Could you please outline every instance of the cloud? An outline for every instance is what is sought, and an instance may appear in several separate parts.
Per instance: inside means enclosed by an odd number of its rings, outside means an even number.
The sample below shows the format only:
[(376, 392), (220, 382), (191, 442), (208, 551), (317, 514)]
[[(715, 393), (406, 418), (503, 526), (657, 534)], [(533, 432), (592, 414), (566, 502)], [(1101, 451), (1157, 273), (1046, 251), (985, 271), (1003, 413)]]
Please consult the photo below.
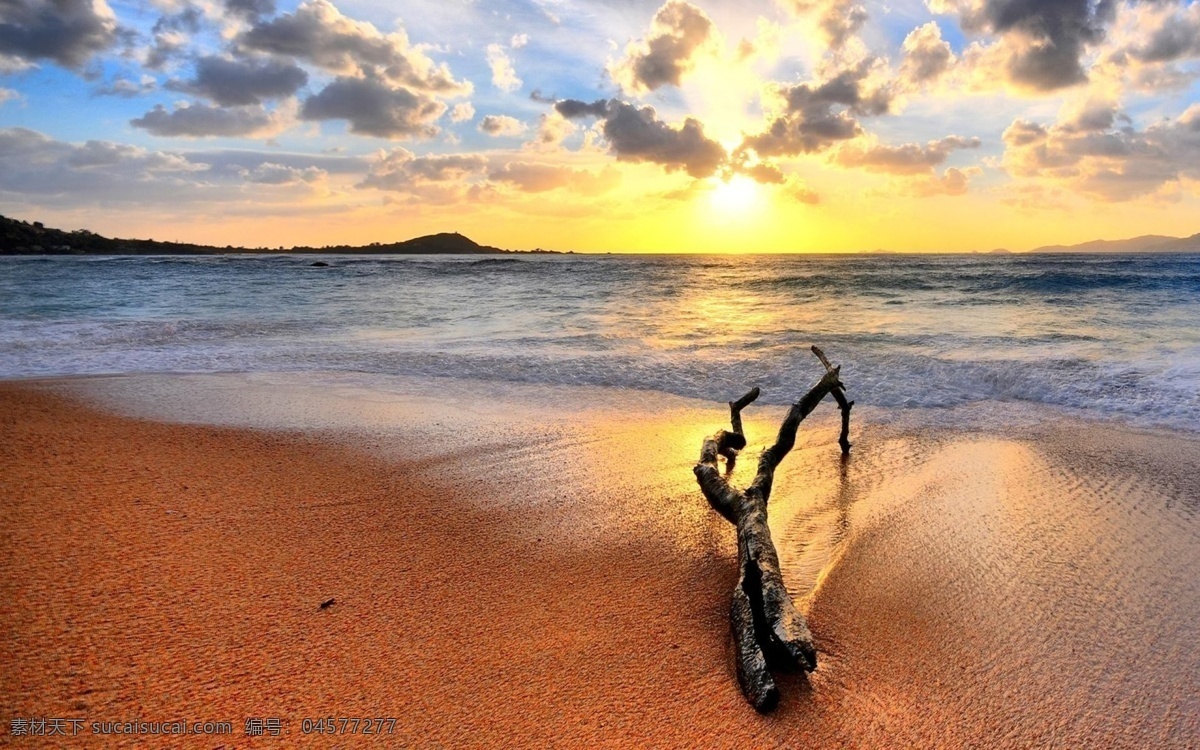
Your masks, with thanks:
[(1200, 70), (1193, 64), (1200, 56), (1200, 5), (1194, 2), (1189, 4), (1162, 1), (1120, 5), (1110, 36), (1112, 40), (1091, 70), (1103, 81), (1116, 82), (1146, 93), (1155, 94), (1186, 89), (1200, 77)]
[(1152, 194), (1180, 184), (1184, 180), (1200, 180), (1200, 105), (1194, 104), (1176, 119), (1160, 121), (1140, 130), (1128, 125), (1115, 128), (1103, 127), (1106, 116), (1077, 117), (1069, 113), (1065, 121), (1048, 126), (1022, 119), (1015, 120), (1002, 135), (1006, 147), (1002, 165), (1013, 176), (1030, 180), (1050, 182), (1105, 201), (1125, 201)]
[(380, 81), (366, 78), (338, 77), (320, 92), (304, 101), (300, 111), (300, 118), (306, 120), (346, 119), (351, 133), (393, 139), (434, 137), (440, 130), (433, 124), (448, 108), (442, 101), (422, 93), (415, 93), (403, 87), (392, 88)]
[(1119, 111), (1117, 103), (1108, 99), (1094, 98), (1089, 98), (1065, 105), (1060, 116), (1059, 128), (1066, 132), (1080, 132), (1103, 131), (1111, 129), (1119, 116)]
[(797, 15), (814, 19), (830, 49), (840, 49), (860, 29), (869, 16), (864, 7), (853, 0), (780, 0), (780, 3)]
[(171, 111), (166, 110), (162, 105), (158, 105), (141, 117), (129, 121), (132, 126), (146, 131), (155, 136), (200, 138), (211, 137), (247, 137), (264, 138), (276, 135), (286, 129), (290, 123), (281, 110), (269, 111), (260, 105), (228, 108), (193, 103), (189, 105), (182, 105)]
[(788, 180), (786, 184), (786, 193), (799, 202), (811, 205), (816, 205), (820, 203), (820, 195), (809, 187), (804, 181), (794, 178)]
[(266, 100), (290, 96), (307, 83), (308, 77), (307, 73), (295, 65), (274, 60), (258, 61), (233, 60), (212, 56), (197, 58), (195, 65), (195, 77), (189, 81), (172, 80), (167, 83), (167, 89), (185, 92), (204, 97), (224, 106), (259, 104)]
[(539, 117), (538, 126), (535, 137), (525, 145), (536, 150), (555, 150), (561, 147), (563, 141), (577, 130), (576, 126), (556, 111), (548, 114), (544, 114)]
[(398, 194), (401, 202), (433, 204), (450, 204), (466, 199), (473, 189), (479, 187), (471, 181), (482, 178), (488, 164), (486, 157), (474, 154), (433, 155), (417, 156), (404, 148), (397, 148), (387, 152), (380, 152), (370, 166), (367, 176), (356, 186), (363, 189), (376, 189)]
[(525, 47), (528, 44), (529, 38), (527, 34), (522, 33), (513, 35), (510, 42), (510, 47), (513, 49), (517, 49)]
[(739, 63), (754, 58), (770, 62), (779, 57), (782, 32), (782, 28), (779, 24), (760, 16), (756, 20), (757, 34), (754, 40), (743, 38), (739, 43), (736, 49), (736, 58)]
[[(75, 70), (82, 70), (96, 54), (113, 46), (118, 41), (118, 27), (115, 15), (104, 0), (1, 0), (0, 5), (0, 69), (7, 67), (16, 68), (45, 59)], [(6, 65), (2, 64), (5, 58), (14, 61)]]
[(589, 103), (576, 100), (565, 99), (555, 103), (555, 111), (564, 118), (573, 119), (588, 117), (603, 118), (608, 114), (609, 102), (605, 100), (599, 100)]
[(927, 4), (934, 13), (957, 13), (962, 29), (969, 33), (988, 33), (1000, 38), (991, 45), (975, 45), (970, 56), (974, 66), (981, 69), (981, 78), (990, 77), (1033, 92), (1048, 92), (1082, 83), (1088, 79), (1081, 60), (1087, 47), (1101, 42), (1105, 35), (1105, 25), (1112, 20), (1117, 4), (1112, 0), (972, 0), (928, 0)]
[(499, 44), (489, 44), (486, 49), (486, 57), (492, 72), (492, 82), (497, 88), (509, 92), (515, 91), (521, 87), (522, 81), (517, 76), (510, 59)]
[(224, 8), (228, 14), (254, 23), (263, 17), (273, 15), (277, 9), (274, 0), (223, 0)]
[(903, 56), (900, 71), (900, 78), (915, 88), (937, 81), (948, 70), (955, 60), (950, 44), (942, 38), (941, 30), (936, 22), (931, 21), (909, 32), (902, 45)]
[(452, 122), (458, 123), (471, 120), (475, 115), (475, 110), (473, 106), (470, 102), (463, 102), (457, 104), (452, 108), (450, 116)]
[(328, 0), (305, 0), (295, 11), (256, 23), (236, 38), (236, 44), (244, 49), (294, 57), (343, 76), (369, 77), (420, 92), (443, 95), (462, 95), (472, 92), (471, 84), (454, 79), (446, 64), (437, 65), (419, 48), (411, 45), (403, 29), (384, 35), (372, 24), (353, 20), (343, 15)]
[(317, 167), (300, 168), (269, 162), (265, 162), (252, 169), (241, 169), (237, 171), (243, 180), (249, 183), (267, 185), (292, 185), (317, 183), (326, 180), (329, 173)]
[(949, 196), (965, 195), (968, 191), (970, 177), (979, 174), (983, 171), (976, 167), (964, 169), (952, 167), (947, 169), (940, 175), (930, 175), (929, 179), (912, 183), (907, 191), (918, 197)]
[(487, 115), (482, 120), (479, 126), (479, 130), (484, 133), (496, 137), (506, 137), (519, 136), (527, 129), (526, 125), (512, 117), (504, 115)]
[(144, 66), (153, 69), (163, 69), (173, 60), (183, 55), (192, 37), (199, 32), (203, 18), (202, 12), (197, 7), (185, 6), (178, 13), (161, 15), (151, 30), (153, 45), (145, 51)]
[(783, 184), (786, 180), (785, 176), (778, 166), (769, 162), (760, 162), (752, 165), (740, 167), (736, 170), (740, 173), (744, 174), (757, 182), (764, 184)]
[(846, 144), (837, 150), (834, 161), (842, 166), (857, 167), (872, 171), (906, 175), (930, 173), (945, 161), (955, 149), (977, 149), (981, 143), (978, 138), (967, 138), (952, 135), (922, 145), (914, 143), (892, 146), (881, 144), (862, 145), (858, 144)]
[(19, 100), (22, 96), (16, 91), (11, 89), (0, 87), (0, 106), (7, 102)]
[(774, 119), (764, 132), (746, 137), (738, 152), (751, 149), (761, 156), (784, 156), (823, 151), (837, 143), (859, 137), (863, 131), (855, 116), (875, 116), (888, 113), (895, 94), (891, 83), (878, 83), (887, 66), (880, 58), (867, 58), (820, 81), (816, 80), (791, 86), (774, 85), (771, 90), (782, 106), (782, 113)]
[(490, 180), (510, 185), (524, 192), (538, 193), (556, 189), (567, 189), (588, 195), (597, 195), (615, 188), (620, 183), (620, 174), (610, 166), (597, 173), (581, 169), (574, 169), (562, 166), (527, 162), (508, 162), (503, 167), (491, 171), (488, 176)]
[(682, 76), (694, 67), (694, 58), (703, 50), (715, 51), (716, 26), (704, 11), (685, 0), (668, 0), (656, 13), (651, 23), (651, 34), (644, 41), (628, 44), (625, 56), (610, 67), (610, 74), (625, 90), (636, 93), (652, 91), (664, 85), (680, 86)]
[(250, 209), (263, 216), (294, 210), (297, 187), (305, 195), (324, 184), (326, 174), (362, 174), (367, 164), (359, 157), (337, 157), (288, 153), (277, 150), (258, 152), (248, 150), (160, 151), (100, 140), (74, 143), (57, 140), (38, 132), (22, 128), (0, 129), (0, 199), (7, 205), (27, 204), (42, 210), (47, 207), (113, 207), (142, 212), (153, 206), (164, 212), (179, 211), (183, 205), (208, 204), (223, 213)]
[(123, 98), (133, 98), (157, 89), (157, 81), (151, 76), (143, 75), (139, 81), (134, 81), (124, 78), (115, 78), (111, 83), (99, 86), (92, 91), (95, 96), (113, 96)]
[(0, 160), (5, 166), (0, 172), (0, 192), (8, 201), (37, 196), (40, 205), (47, 203), (74, 205), (154, 202), (187, 199), (202, 191), (204, 186), (195, 175), (206, 175), (209, 165), (190, 161), (185, 156), (104, 141), (90, 141), (81, 145), (55, 140), (41, 133), (23, 128), (0, 129)]
[(1127, 47), (1125, 51), (1134, 58), (1142, 62), (1153, 63), (1165, 63), (1184, 59), (1200, 57), (1200, 4), (1190, 3), (1185, 6), (1165, 2), (1151, 5), (1145, 13), (1140, 13), (1138, 19), (1143, 39)]
[(655, 163), (664, 166), (668, 171), (683, 170), (693, 177), (706, 177), (712, 175), (726, 162), (727, 154), (721, 145), (704, 134), (703, 126), (696, 118), (687, 117), (679, 127), (673, 127), (660, 120), (652, 106), (638, 108), (631, 104), (616, 99), (587, 103), (575, 100), (562, 100), (555, 105), (556, 111), (565, 118), (572, 119), (589, 116), (599, 117), (602, 121), (602, 132), (611, 152), (621, 161)]

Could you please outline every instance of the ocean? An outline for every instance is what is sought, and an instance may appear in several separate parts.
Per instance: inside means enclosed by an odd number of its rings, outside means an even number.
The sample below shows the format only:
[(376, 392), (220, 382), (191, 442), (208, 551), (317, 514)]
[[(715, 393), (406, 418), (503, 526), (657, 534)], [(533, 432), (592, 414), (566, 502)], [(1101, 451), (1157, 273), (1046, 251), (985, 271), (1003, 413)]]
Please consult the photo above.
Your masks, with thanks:
[(0, 259), (0, 378), (153, 373), (304, 373), (311, 379), (352, 377), (384, 389), (395, 375), (533, 384), (606, 386), (725, 402), (757, 384), (766, 403), (789, 403), (822, 373), (808, 346), (818, 343), (842, 369), (852, 397), (881, 419), (1008, 421), (1034, 419), (1048, 413), (1191, 431), (1200, 430), (1200, 255), (897, 255), (781, 256), (404, 256), (7, 257)]

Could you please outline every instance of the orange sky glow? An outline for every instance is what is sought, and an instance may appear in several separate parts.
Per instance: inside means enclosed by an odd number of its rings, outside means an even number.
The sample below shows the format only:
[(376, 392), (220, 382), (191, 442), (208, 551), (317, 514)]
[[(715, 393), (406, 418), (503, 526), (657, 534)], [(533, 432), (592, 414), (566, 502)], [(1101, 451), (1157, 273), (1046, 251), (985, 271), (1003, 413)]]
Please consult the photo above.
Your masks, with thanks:
[(374, 0), (161, 0), (146, 3), (64, 0), (54, 7), (74, 23), (46, 25), (47, 0), (16, 0), (0, 10), (0, 214), (111, 235), (254, 247), (389, 242), (435, 232), (458, 231), (485, 245), (593, 252), (786, 252), (1026, 250), (1041, 245), (1152, 234), (1188, 236), (1200, 228), (1200, 5), (1193, 0), (1131, 1), (904, 0), (887, 4), (846, 0), (755, 0), (739, 3), (698, 0), (516, 0), (382, 3)]

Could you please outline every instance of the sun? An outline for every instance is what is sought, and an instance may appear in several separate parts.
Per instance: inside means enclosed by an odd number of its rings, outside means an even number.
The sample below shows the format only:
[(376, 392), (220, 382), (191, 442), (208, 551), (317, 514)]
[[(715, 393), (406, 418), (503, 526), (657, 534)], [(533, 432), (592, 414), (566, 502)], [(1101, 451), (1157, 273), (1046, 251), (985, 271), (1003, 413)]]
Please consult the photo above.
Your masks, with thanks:
[(710, 203), (713, 208), (723, 213), (739, 215), (748, 213), (759, 206), (761, 198), (759, 185), (753, 180), (741, 174), (736, 174), (727, 179), (714, 178), (715, 185), (710, 194)]

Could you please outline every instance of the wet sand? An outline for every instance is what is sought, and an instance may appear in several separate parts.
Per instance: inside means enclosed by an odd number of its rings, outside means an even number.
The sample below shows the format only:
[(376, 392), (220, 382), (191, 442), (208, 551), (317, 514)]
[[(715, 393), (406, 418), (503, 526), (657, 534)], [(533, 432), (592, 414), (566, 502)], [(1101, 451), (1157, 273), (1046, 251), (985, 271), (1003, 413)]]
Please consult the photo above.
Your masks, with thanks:
[[(1200, 442), (1180, 436), (1061, 422), (1016, 435), (908, 433), (863, 422), (850, 463), (838, 461), (832, 418), (812, 419), (777, 477), (771, 520), (789, 585), (808, 613), (822, 661), (813, 676), (783, 676), (781, 707), (764, 718), (744, 704), (733, 678), (726, 609), (735, 575), (733, 531), (704, 505), (690, 472), (701, 438), (728, 417), (719, 405), (618, 395), (577, 410), (557, 401), (409, 399), (389, 406), (386, 431), (274, 430), (172, 423), (111, 413), (64, 383), (0, 383), (0, 736), (13, 747), (59, 747), (62, 739), (7, 737), (12, 718), (232, 721), (233, 738), (118, 738), (78, 735), (69, 745), (229, 747), (368, 744), (380, 747), (615, 746), (678, 747), (1195, 747), (1200, 733), (1200, 652), (1195, 647), (1195, 613), (1200, 611)], [(304, 718), (395, 717), (392, 737), (303, 736)], [(782, 410), (764, 407), (746, 420), (752, 451), (771, 434)], [(246, 738), (246, 718), (281, 718), (287, 739)]]

